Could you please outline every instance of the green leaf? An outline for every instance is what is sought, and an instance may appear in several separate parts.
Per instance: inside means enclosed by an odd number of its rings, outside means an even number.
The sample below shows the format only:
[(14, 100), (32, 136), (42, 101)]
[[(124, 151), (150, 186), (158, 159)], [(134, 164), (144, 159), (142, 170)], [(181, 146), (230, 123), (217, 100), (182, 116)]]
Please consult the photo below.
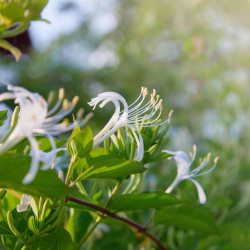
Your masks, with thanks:
[(40, 14), (47, 4), (48, 2), (48, 0), (36, 0), (34, 1), (30, 1), (28, 7), (27, 5), (27, 9), (29, 9), (29, 14), (27, 18), (30, 20), (41, 20), (41, 16)]
[(102, 162), (107, 160), (116, 158), (120, 158), (120, 156), (113, 152), (103, 148), (96, 148), (92, 150), (91, 150), (90, 154), (85, 157), (87, 158), (81, 158), (77, 159), (73, 166), (73, 168), (71, 178), (73, 181), (77, 179), (80, 174), (85, 170), (91, 167), (95, 164), (99, 162)]
[(47, 236), (38, 238), (38, 239), (33, 242), (32, 241), (32, 246), (28, 249), (33, 250), (38, 250), (36, 249), (43, 250), (65, 250), (72, 249), (72, 240), (70, 235), (61, 225), (55, 232), (51, 233)]
[(24, 17), (24, 9), (20, 4), (13, 2), (9, 2), (11, 3), (7, 4), (5, 8), (1, 9), (0, 17), (1, 19), (1, 23), (8, 25), (8, 26), (15, 23), (16, 22), (20, 22)]
[(90, 152), (93, 146), (93, 134), (92, 130), (88, 127), (86, 127), (83, 131), (76, 134), (71, 138), (70, 143), (70, 149), (72, 149), (68, 152), (72, 155), (82, 158), (88, 155)]
[(0, 111), (0, 126), (2, 126), (4, 122), (7, 118), (7, 112), (9, 111), (6, 110), (4, 111)]
[(77, 180), (78, 181), (86, 179), (97, 178), (119, 178), (126, 177), (131, 174), (140, 173), (146, 170), (143, 166), (141, 162), (125, 160), (121, 159), (112, 159), (102, 162), (100, 162), (89, 168), (80, 175), (79, 176)]
[(13, 54), (17, 62), (18, 60), (19, 62), (19, 60), (21, 56), (21, 51), (17, 48), (12, 45), (8, 42), (6, 40), (0, 39), (0, 47), (6, 50), (7, 50)]
[(70, 213), (70, 217), (68, 222), (66, 226), (66, 230), (70, 233), (71, 236), (73, 241), (79, 243), (80, 241), (87, 231), (88, 228), (93, 219), (89, 212), (81, 211), (75, 209), (71, 209)]
[(13, 237), (15, 236), (9, 228), (8, 224), (4, 221), (0, 221), (0, 235), (9, 236)]
[(66, 196), (75, 189), (70, 188), (63, 183), (58, 177), (56, 173), (52, 170), (43, 171), (39, 170), (35, 178), (31, 183), (27, 185), (23, 185), (22, 181), (28, 172), (30, 167), (31, 158), (28, 156), (13, 154), (6, 154), (0, 157), (0, 174), (1, 172), (0, 179), (0, 186), (3, 188), (8, 188), (12, 189), (25, 193), (38, 196), (44, 196), (54, 198), (60, 198)]
[(115, 197), (111, 202), (109, 206), (109, 209), (117, 211), (128, 211), (141, 209), (160, 208), (161, 208), (168, 205), (173, 205), (181, 203), (178, 199), (171, 195), (164, 193), (136, 193), (134, 194), (127, 194)]
[(81, 132), (81, 130), (78, 124), (75, 120), (74, 116), (73, 115), (74, 125), (74, 130), (73, 130), (71, 135), (68, 140), (67, 145), (67, 149), (70, 155), (73, 155), (73, 153), (71, 149), (71, 141), (73, 137), (77, 134)]
[(217, 234), (220, 232), (218, 227), (215, 222), (207, 212), (199, 208), (185, 205), (180, 205), (182, 206), (174, 207), (167, 207), (161, 210), (157, 210), (154, 219), (154, 223), (157, 224), (163, 224), (169, 226), (174, 226), (180, 228), (194, 231), (199, 233), (206, 234)]

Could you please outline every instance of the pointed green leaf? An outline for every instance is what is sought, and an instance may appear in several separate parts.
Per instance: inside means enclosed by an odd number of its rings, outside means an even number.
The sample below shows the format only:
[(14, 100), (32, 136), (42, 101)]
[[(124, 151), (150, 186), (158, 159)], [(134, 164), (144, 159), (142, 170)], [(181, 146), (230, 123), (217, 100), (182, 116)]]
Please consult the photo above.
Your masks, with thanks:
[(90, 152), (93, 146), (93, 135), (92, 130), (88, 127), (86, 127), (83, 131), (76, 134), (71, 138), (70, 143), (70, 154), (78, 157), (82, 158), (88, 155)]
[(140, 173), (146, 170), (143, 166), (141, 162), (125, 160), (121, 159), (112, 159), (102, 162), (100, 162), (89, 168), (80, 175), (77, 180), (78, 181), (86, 179), (95, 178), (119, 178), (126, 177), (131, 174)]
[(161, 208), (168, 205), (173, 205), (181, 203), (178, 199), (173, 196), (169, 194), (163, 193), (136, 193), (134, 194), (127, 194), (118, 196), (114, 198), (111, 202), (109, 206), (109, 209), (116, 211), (126, 211), (155, 208)]
[(103, 148), (96, 148), (92, 150), (91, 150), (90, 154), (85, 157), (87, 158), (81, 158), (77, 159), (73, 166), (73, 168), (71, 178), (73, 181), (76, 180), (81, 173), (90, 167), (99, 162), (102, 162), (107, 160), (116, 158), (120, 158), (120, 156), (113, 152)]

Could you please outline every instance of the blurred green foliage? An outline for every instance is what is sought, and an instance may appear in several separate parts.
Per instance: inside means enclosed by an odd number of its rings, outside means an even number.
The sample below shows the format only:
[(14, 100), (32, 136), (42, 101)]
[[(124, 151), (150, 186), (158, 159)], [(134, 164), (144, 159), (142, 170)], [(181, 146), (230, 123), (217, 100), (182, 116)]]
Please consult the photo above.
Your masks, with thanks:
[[(113, 11), (117, 22), (116, 28), (106, 34), (100, 34), (93, 29), (92, 24), (95, 16), (88, 16), (77, 30), (56, 40), (44, 51), (39, 52), (35, 50), (18, 64), (10, 59), (1, 57), (1, 68), (6, 71), (11, 68), (13, 83), (21, 84), (29, 89), (46, 95), (49, 90), (64, 87), (68, 96), (81, 95), (81, 105), (90, 110), (86, 103), (90, 98), (102, 91), (117, 91), (130, 100), (134, 99), (140, 90), (140, 86), (146, 86), (150, 89), (155, 88), (165, 100), (166, 117), (170, 108), (175, 110), (169, 140), (163, 148), (190, 150), (193, 142), (197, 144), (201, 155), (210, 150), (213, 156), (220, 156), (219, 164), (211, 174), (201, 177), (201, 181), (207, 195), (208, 201), (204, 208), (213, 214), (224, 233), (223, 237), (207, 236), (176, 228), (170, 227), (161, 240), (165, 241), (170, 249), (248, 249), (250, 242), (250, 161), (249, 150), (250, 128), (249, 124), (250, 110), (249, 106), (250, 80), (249, 68), (250, 62), (248, 53), (250, 44), (249, 21), (250, 2), (246, 0), (234, 1), (230, 0), (214, 1), (195, 0), (191, 1), (167, 1), (163, 0), (153, 1), (144, 0), (128, 1), (116, 0)], [(114, 244), (119, 244), (119, 249), (127, 249), (123, 242), (130, 242), (130, 250), (137, 244), (132, 235), (119, 225), (118, 230), (96, 232), (92, 239), (93, 249), (114, 249)], [(165, 160), (162, 164), (151, 168), (141, 188), (147, 190), (168, 186), (175, 176), (173, 164)], [(193, 204), (197, 201), (196, 191), (190, 182), (182, 182), (175, 193), (188, 204)], [(108, 119), (107, 115), (112, 113), (112, 109), (106, 113), (97, 110), (90, 124), (98, 130)], [(130, 216), (140, 221), (145, 214), (135, 212)], [(160, 227), (154, 230), (160, 234), (164, 230)], [(63, 11), (67, 11), (66, 5)], [(113, 224), (107, 220), (107, 224)], [(118, 238), (120, 243), (115, 242)]]

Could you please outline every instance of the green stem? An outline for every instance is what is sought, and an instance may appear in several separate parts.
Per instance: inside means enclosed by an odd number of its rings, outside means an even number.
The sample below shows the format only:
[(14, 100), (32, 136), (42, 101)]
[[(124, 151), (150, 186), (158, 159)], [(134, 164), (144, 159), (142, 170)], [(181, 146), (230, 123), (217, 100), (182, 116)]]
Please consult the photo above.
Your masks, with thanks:
[(87, 232), (81, 240), (77, 248), (77, 250), (80, 250), (82, 246), (93, 232), (100, 222), (101, 222), (102, 218), (103, 217), (97, 217), (96, 221), (95, 222), (88, 232)]
[[(103, 217), (103, 216), (99, 215), (101, 216), (98, 216), (94, 224), (90, 229), (83, 237), (80, 242), (77, 249), (80, 249), (81, 247), (86, 241), (93, 232), (99, 223), (102, 221)], [(111, 201), (118, 189), (118, 188), (122, 182), (122, 180), (118, 182), (113, 189), (111, 195), (108, 200), (105, 206), (105, 210), (107, 208)]]
[(67, 173), (65, 181), (65, 185), (69, 185), (68, 184), (70, 173), (72, 169), (74, 163), (76, 159), (76, 156), (72, 156), (71, 160)]

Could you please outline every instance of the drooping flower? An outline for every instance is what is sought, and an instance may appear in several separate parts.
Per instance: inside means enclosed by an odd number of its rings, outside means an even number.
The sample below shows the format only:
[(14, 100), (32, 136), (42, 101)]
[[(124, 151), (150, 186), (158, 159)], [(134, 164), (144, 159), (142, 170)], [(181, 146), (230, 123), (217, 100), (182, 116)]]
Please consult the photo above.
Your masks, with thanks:
[(177, 168), (177, 175), (175, 179), (170, 186), (166, 189), (165, 193), (171, 193), (174, 188), (182, 181), (184, 180), (188, 180), (192, 181), (195, 185), (197, 189), (200, 203), (205, 205), (206, 201), (206, 196), (204, 191), (202, 187), (194, 178), (204, 175), (212, 171), (216, 166), (219, 158), (217, 156), (214, 160), (214, 163), (212, 167), (206, 171), (205, 171), (201, 173), (200, 172), (208, 163), (210, 159), (211, 155), (210, 153), (202, 160), (201, 161), (199, 166), (192, 170), (190, 170), (195, 158), (197, 149), (195, 144), (193, 147), (193, 153), (188, 154), (182, 151), (174, 151), (164, 150), (162, 151), (172, 155), (176, 162)]
[[(142, 87), (141, 92), (139, 96), (132, 104), (128, 105), (125, 99), (119, 94), (115, 92), (105, 92), (100, 94), (96, 97), (91, 99), (91, 100), (88, 104), (95, 109), (96, 105), (101, 102), (100, 106), (98, 107), (102, 108), (109, 102), (113, 102), (115, 109), (114, 113), (110, 120), (105, 126), (94, 138), (94, 146), (98, 145), (113, 134), (120, 128), (124, 127), (128, 127), (132, 132), (137, 144), (137, 152), (136, 161), (141, 161), (143, 157), (144, 153), (144, 148), (143, 139), (139, 131), (140, 128), (145, 127), (159, 126), (163, 124), (168, 122), (168, 119), (161, 123), (156, 123), (160, 118), (162, 111), (162, 100), (158, 94), (156, 97), (156, 92), (154, 89), (149, 101), (146, 102), (145, 100), (148, 94), (147, 88)], [(169, 112), (169, 119), (172, 113), (173, 112)], [(123, 105), (122, 110), (120, 103)]]
[[(11, 127), (11, 133), (7, 134), (0, 145), (0, 155), (6, 152), (23, 139), (27, 138), (33, 150), (33, 155), (29, 172), (24, 178), (23, 183), (26, 184), (33, 180), (37, 172), (39, 164), (39, 146), (34, 136), (37, 135), (43, 135), (49, 138), (55, 158), (55, 144), (52, 137), (61, 133), (69, 131), (74, 128), (74, 124), (62, 121), (64, 117), (71, 113), (78, 101), (79, 97), (74, 97), (71, 103), (66, 99), (64, 99), (64, 90), (60, 89), (57, 103), (52, 109), (48, 110), (49, 103), (51, 102), (52, 97), (50, 96), (47, 103), (44, 98), (37, 93), (33, 93), (22, 87), (7, 85), (8, 92), (0, 94), (0, 102), (5, 100), (14, 99), (14, 103), (19, 105), (20, 111), (13, 115), (16, 124)], [(83, 126), (91, 116), (87, 116), (85, 120), (80, 121), (82, 113), (76, 118), (80, 126)]]

